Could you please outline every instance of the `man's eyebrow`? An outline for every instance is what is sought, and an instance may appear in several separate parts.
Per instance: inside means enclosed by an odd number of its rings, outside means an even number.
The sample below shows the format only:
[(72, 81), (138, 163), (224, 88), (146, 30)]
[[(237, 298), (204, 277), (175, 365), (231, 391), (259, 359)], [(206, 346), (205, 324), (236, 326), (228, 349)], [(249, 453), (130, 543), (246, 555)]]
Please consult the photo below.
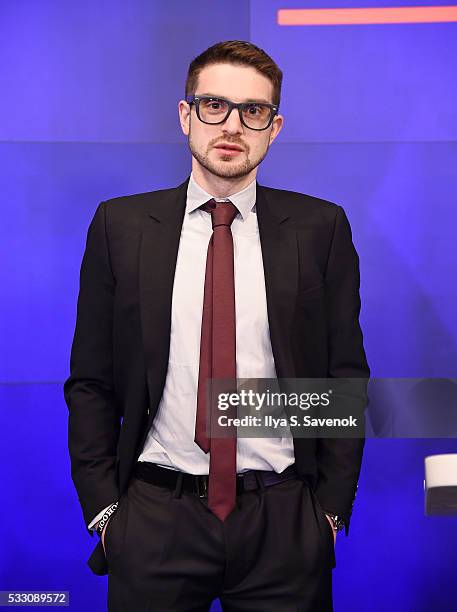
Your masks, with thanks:
[[(262, 98), (258, 98), (256, 99), (247, 99), (242, 102), (243, 103), (263, 103), (270, 104), (272, 103), (268, 100)], [(204, 96), (221, 99), (228, 99), (223, 96), (218, 95), (211, 93), (202, 93), (197, 95), (202, 96)]]

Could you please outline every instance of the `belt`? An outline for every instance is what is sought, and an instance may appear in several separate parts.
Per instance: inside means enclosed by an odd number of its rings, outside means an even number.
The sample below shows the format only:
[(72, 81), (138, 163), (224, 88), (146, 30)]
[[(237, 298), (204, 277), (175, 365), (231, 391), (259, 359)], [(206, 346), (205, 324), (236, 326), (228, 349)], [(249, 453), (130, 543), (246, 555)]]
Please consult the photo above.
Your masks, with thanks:
[[(148, 483), (194, 494), (201, 498), (207, 497), (208, 493), (208, 475), (194, 475), (171, 469), (163, 468), (151, 462), (137, 462), (134, 471), (133, 476)], [(236, 481), (237, 494), (258, 489), (274, 485), (278, 483), (298, 477), (294, 463), (280, 473), (273, 471), (250, 470), (237, 474)]]

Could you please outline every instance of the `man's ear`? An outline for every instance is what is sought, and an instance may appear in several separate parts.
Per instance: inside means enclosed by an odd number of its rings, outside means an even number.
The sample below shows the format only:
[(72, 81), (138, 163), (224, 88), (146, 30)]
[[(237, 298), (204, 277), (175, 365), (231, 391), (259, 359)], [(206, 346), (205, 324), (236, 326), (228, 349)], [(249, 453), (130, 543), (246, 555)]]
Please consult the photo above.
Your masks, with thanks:
[(270, 146), (281, 130), (283, 126), (284, 122), (284, 118), (283, 116), (278, 114), (274, 117), (270, 134), (269, 144)]
[(181, 127), (183, 133), (187, 136), (189, 135), (190, 123), (190, 116), (191, 108), (189, 104), (184, 100), (180, 100), (178, 104), (178, 110)]

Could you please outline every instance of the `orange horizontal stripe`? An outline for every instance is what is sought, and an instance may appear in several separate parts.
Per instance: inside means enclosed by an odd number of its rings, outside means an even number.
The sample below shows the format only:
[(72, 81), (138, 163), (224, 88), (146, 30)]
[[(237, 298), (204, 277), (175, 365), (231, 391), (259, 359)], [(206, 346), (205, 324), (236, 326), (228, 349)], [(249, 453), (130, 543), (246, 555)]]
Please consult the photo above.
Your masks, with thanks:
[(277, 13), (277, 25), (335, 25), (368, 24), (411, 23), (457, 22), (457, 5), (452, 6), (435, 6), (401, 7), (361, 8), (315, 9), (279, 9)]

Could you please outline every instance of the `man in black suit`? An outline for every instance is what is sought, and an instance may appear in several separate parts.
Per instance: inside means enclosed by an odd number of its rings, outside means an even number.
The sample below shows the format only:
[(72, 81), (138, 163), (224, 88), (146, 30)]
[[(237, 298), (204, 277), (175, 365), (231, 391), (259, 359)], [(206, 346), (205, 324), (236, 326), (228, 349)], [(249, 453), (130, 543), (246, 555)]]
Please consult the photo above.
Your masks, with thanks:
[(95, 574), (108, 574), (108, 606), (111, 611), (172, 611), (208, 610), (213, 599), (219, 596), (224, 610), (332, 611), (332, 573), (336, 532), (345, 526), (347, 536), (362, 458), (364, 438), (240, 438), (224, 446), (198, 437), (197, 420), (209, 418), (201, 394), (208, 372), (233, 372), (239, 378), (369, 378), (359, 319), (360, 308), (358, 259), (347, 218), (341, 206), (304, 194), (260, 186), (256, 180), (257, 168), (284, 124), (278, 113), (282, 74), (272, 59), (258, 47), (243, 41), (225, 41), (206, 50), (191, 63), (186, 84), (186, 99), (179, 102), (179, 118), (192, 155), (192, 173), (179, 187), (112, 199), (99, 204), (90, 226), (81, 270), (76, 327), (71, 353), (70, 374), (63, 388), (69, 411), (69, 447), (74, 481), (90, 535), (94, 527), (101, 537), (88, 562)]

